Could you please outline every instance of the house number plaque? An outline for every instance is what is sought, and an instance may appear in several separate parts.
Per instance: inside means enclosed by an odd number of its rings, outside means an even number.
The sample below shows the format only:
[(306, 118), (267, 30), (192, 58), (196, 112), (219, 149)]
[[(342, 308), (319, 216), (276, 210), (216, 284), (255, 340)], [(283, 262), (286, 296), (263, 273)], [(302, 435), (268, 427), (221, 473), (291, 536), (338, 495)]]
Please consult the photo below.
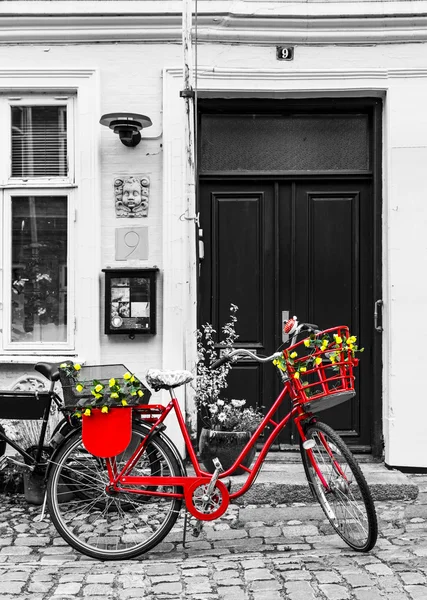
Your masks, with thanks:
[(294, 47), (280, 46), (276, 46), (276, 56), (277, 60), (291, 61), (294, 57)]

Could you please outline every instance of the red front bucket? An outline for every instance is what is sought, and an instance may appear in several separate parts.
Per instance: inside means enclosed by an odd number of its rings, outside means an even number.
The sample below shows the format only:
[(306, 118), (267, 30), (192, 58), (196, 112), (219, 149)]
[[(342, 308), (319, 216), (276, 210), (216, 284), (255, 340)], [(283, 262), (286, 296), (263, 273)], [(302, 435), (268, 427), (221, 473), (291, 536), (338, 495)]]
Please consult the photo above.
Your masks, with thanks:
[(83, 443), (88, 452), (95, 456), (102, 458), (109, 458), (117, 455), (123, 452), (128, 446), (130, 442), (132, 434), (132, 409), (127, 407), (121, 408), (111, 408), (108, 413), (102, 413), (100, 409), (92, 409), (89, 416), (82, 415), (82, 437)]

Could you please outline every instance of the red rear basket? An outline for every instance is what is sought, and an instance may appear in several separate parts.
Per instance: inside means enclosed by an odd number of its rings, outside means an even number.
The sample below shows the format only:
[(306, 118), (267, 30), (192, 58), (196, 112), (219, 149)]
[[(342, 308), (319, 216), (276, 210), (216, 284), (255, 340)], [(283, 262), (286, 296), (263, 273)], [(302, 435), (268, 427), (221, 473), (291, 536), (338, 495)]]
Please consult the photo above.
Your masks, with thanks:
[(284, 358), (294, 394), (294, 402), (304, 405), (305, 409), (317, 412), (335, 406), (352, 398), (355, 394), (353, 369), (358, 363), (358, 359), (354, 357), (354, 345), (347, 326), (339, 326), (321, 332), (295, 344), (284, 351)]

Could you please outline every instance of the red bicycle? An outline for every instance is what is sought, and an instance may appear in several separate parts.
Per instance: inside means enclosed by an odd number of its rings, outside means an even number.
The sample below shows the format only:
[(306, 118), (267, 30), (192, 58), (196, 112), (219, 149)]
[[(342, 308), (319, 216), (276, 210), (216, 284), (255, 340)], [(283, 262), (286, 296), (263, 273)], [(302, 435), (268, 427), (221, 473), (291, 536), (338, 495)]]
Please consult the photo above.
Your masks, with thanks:
[[(149, 371), (145, 379), (154, 390), (167, 389), (171, 396), (167, 406), (148, 404), (110, 410), (108, 417), (114, 425), (115, 414), (120, 416), (120, 436), (114, 436), (114, 447), (109, 453), (102, 427), (104, 414), (83, 417), (83, 439), (80, 431), (75, 432), (52, 458), (47, 487), (49, 512), (57, 531), (71, 546), (86, 555), (103, 560), (113, 560), (133, 558), (151, 549), (164, 539), (175, 523), (183, 503), (187, 511), (201, 523), (216, 519), (225, 513), (230, 502), (248, 491), (255, 479), (275, 439), (289, 422), (293, 421), (299, 434), (301, 457), (310, 488), (332, 526), (341, 538), (356, 551), (367, 552), (375, 546), (378, 530), (374, 502), (365, 478), (351, 452), (338, 434), (315, 416), (317, 412), (346, 401), (354, 395), (354, 367), (357, 363), (354, 350), (354, 340), (345, 326), (321, 331), (313, 325), (288, 323), (287, 328), (293, 335), (290, 348), (263, 358), (245, 349), (235, 349), (219, 359), (215, 367), (244, 355), (261, 362), (273, 361), (283, 382), (283, 389), (231, 468), (224, 472), (219, 461), (215, 461), (215, 471), (212, 475), (201, 468), (191, 442), (174, 388), (190, 382), (193, 377), (188, 371)], [(194, 474), (187, 474), (186, 466), (174, 444), (165, 434), (165, 418), (175, 412)], [(247, 479), (240, 489), (230, 493), (230, 486), (224, 481), (239, 467), (247, 473)], [(252, 466), (246, 467), (241, 463), (266, 431), (267, 426), (272, 430), (264, 436), (262, 447)], [(279, 408), (289, 395), (293, 407), (285, 417), (278, 418)], [(123, 438), (123, 448), (117, 449), (117, 437)], [(102, 450), (96, 450), (99, 439)], [(296, 341), (303, 332), (304, 339)]]

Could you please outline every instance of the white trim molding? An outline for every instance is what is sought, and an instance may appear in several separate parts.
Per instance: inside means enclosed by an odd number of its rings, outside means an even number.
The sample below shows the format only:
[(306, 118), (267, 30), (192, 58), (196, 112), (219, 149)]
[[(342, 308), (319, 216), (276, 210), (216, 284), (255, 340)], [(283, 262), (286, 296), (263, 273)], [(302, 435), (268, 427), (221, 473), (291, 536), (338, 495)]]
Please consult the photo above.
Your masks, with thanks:
[[(59, 361), (63, 357), (74, 358), (83, 361), (87, 359), (96, 364), (100, 357), (100, 317), (99, 280), (101, 269), (100, 254), (101, 250), (100, 219), (101, 210), (99, 184), (100, 173), (99, 162), (99, 135), (100, 99), (98, 70), (92, 69), (65, 69), (0, 69), (0, 91), (6, 91), (12, 94), (34, 92), (69, 92), (76, 95), (75, 112), (75, 126), (71, 134), (74, 138), (76, 160), (75, 165), (75, 183), (68, 186), (73, 195), (75, 209), (70, 217), (75, 221), (73, 240), (74, 248), (73, 272), (69, 276), (75, 278), (75, 287), (70, 287), (73, 297), (75, 322), (70, 325), (75, 329), (74, 336), (75, 344), (68, 349), (58, 348), (57, 353), (50, 348), (44, 352), (39, 349), (19, 352), (15, 350), (3, 351), (0, 362), (26, 362), (34, 360), (47, 360), (57, 356)], [(12, 194), (10, 184), (7, 191)]]
[[(416, 346), (419, 331), (411, 332), (398, 326), (402, 314), (411, 314), (412, 321), (422, 323), (427, 286), (422, 287), (417, 303), (405, 304), (411, 302), (411, 292), (405, 280), (409, 274), (407, 267), (416, 255), (419, 261), (427, 260), (427, 252), (423, 245), (424, 205), (419, 199), (426, 189), (425, 168), (427, 161), (427, 122), (424, 117), (427, 68), (385, 68), (301, 70), (211, 68), (200, 66), (197, 72), (197, 94), (201, 97), (219, 97), (240, 98), (257, 96), (266, 98), (331, 97), (382, 97), (384, 101), (383, 168), (383, 233), (382, 237), (384, 321), (383, 344), (383, 422), (386, 462), (396, 466), (418, 466), (427, 451), (423, 424), (427, 416), (427, 409), (421, 401), (414, 408), (421, 413), (420, 426), (415, 426), (406, 416), (405, 398), (412, 394), (416, 397), (416, 388), (408, 390), (403, 372), (424, 368), (421, 357), (418, 365), (409, 364), (405, 348)], [(164, 291), (165, 322), (164, 353), (165, 360), (177, 352), (182, 366), (190, 369), (194, 368), (195, 348), (187, 343), (194, 331), (197, 316), (192, 285), (198, 275), (196, 266), (190, 266), (188, 251), (194, 238), (194, 228), (178, 221), (179, 213), (195, 214), (195, 206), (188, 205), (182, 193), (184, 189), (183, 175), (185, 160), (184, 104), (178, 93), (182, 86), (182, 69), (172, 68), (164, 70), (164, 241), (165, 286)], [(413, 435), (423, 441), (423, 449), (401, 443), (401, 439), (410, 439)], [(402, 226), (413, 232), (406, 239), (402, 232)], [(173, 244), (168, 244), (168, 237), (172, 234)], [(405, 190), (410, 178), (410, 191)], [(408, 98), (412, 103), (408, 112)]]
[[(427, 40), (427, 0), (377, 1), (373, 0), (308, 2), (301, 0), (287, 1), (277, 0), (199, 0), (197, 7), (197, 42), (217, 42), (240, 44), (269, 44), (276, 43), (299, 44), (347, 44), (423, 42)], [(64, 44), (96, 42), (110, 43), (117, 42), (135, 43), (148, 42), (182, 42), (182, 0), (164, 0), (160, 2), (153, 0), (114, 0), (109, 2), (61, 0), (55, 1), (34, 0), (30, 2), (21, 0), (11, 0), (0, 3), (0, 44)]]

